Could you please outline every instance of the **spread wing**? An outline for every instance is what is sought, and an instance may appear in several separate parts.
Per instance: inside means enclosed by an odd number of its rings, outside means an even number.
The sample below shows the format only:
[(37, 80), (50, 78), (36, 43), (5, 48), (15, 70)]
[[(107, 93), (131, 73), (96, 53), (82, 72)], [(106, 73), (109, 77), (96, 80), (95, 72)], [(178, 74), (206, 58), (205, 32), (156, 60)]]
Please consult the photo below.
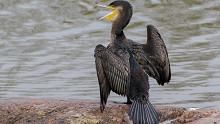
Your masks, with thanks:
[(140, 44), (131, 40), (128, 39), (126, 43), (132, 50), (133, 55), (138, 62), (143, 68), (148, 75), (156, 79), (159, 85), (164, 85), (164, 83), (169, 83), (171, 76), (170, 64), (168, 56), (168, 53), (165, 44), (158, 31), (153, 25), (148, 25), (147, 28), (147, 43), (145, 44)]
[(154, 66), (156, 69), (159, 75), (158, 77), (155, 77), (159, 85), (164, 85), (164, 83), (169, 83), (169, 82), (171, 78), (170, 62), (169, 61), (168, 54), (165, 43), (164, 42), (161, 36), (156, 28), (152, 25), (148, 25), (147, 28), (147, 44), (142, 44), (145, 53), (147, 57)]
[(150, 60), (146, 54), (144, 50), (142, 45), (138, 43), (128, 39), (126, 43), (132, 50), (132, 53), (134, 57), (137, 61), (142, 67), (148, 75), (156, 79), (159, 78), (159, 74), (158, 71), (155, 66)]
[(95, 49), (95, 58), (96, 68), (99, 84), (100, 89), (101, 105), (100, 103), (101, 111), (103, 111), (104, 110), (107, 99), (111, 90), (120, 95), (127, 95), (129, 91), (130, 81), (130, 69), (129, 60), (125, 55), (120, 56), (115, 54), (111, 51), (109, 50), (105, 47), (101, 45), (97, 45)]

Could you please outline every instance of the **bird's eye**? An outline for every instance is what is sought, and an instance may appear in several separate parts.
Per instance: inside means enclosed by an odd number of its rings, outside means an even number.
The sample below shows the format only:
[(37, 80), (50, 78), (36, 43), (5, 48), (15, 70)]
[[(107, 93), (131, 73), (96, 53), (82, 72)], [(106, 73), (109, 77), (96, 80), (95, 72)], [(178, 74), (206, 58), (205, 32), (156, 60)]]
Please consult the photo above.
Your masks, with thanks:
[(111, 7), (115, 7), (115, 5), (111, 5)]

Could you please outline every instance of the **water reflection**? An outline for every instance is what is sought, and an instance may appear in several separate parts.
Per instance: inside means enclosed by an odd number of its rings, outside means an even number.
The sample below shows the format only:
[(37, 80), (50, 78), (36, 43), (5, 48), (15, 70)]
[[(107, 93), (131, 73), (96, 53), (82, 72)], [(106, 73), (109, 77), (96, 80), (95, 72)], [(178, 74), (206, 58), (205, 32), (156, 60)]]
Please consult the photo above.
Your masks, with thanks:
[[(96, 74), (94, 64), (93, 50), (97, 44), (107, 45), (109, 42), (111, 23), (107, 21), (98, 21), (99, 18), (109, 12), (109, 10), (94, 7), (95, 2), (87, 0), (78, 1), (72, 0), (65, 1), (59, 0), (21, 0), (5, 0), (0, 2), (0, 36), (1, 40), (0, 45), (0, 98), (62, 98), (85, 99), (94, 99), (99, 100), (99, 92)], [(220, 46), (219, 42), (220, 34), (220, 15), (219, 11), (220, 1), (216, 0), (210, 1), (175, 0), (139, 1), (130, 0), (134, 8), (134, 15), (129, 25), (125, 30), (127, 37), (141, 43), (146, 43), (146, 24), (154, 24), (159, 30), (167, 46), (171, 63), (172, 77), (170, 84), (163, 87), (157, 85), (155, 80), (150, 79), (151, 88), (150, 93), (150, 98), (154, 104), (163, 105), (194, 107), (220, 108), (219, 104), (220, 98), (220, 87), (219, 83), (220, 77)], [(111, 92), (110, 100), (126, 101), (126, 99)], [(106, 5), (110, 2), (106, 0), (100, 0), (99, 3)]]

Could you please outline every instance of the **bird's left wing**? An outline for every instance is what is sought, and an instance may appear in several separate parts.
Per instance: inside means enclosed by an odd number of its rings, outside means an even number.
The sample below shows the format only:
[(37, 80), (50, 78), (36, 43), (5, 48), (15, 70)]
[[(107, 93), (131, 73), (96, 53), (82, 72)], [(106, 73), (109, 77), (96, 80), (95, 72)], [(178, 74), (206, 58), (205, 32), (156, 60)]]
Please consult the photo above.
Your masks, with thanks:
[(95, 49), (95, 58), (96, 68), (99, 84), (100, 88), (101, 106), (101, 111), (103, 111), (108, 97), (111, 90), (120, 95), (127, 95), (129, 91), (130, 81), (130, 69), (129, 60), (130, 59), (126, 58), (126, 54), (122, 54), (122, 56), (119, 56), (109, 50), (105, 47), (101, 45), (97, 45)]

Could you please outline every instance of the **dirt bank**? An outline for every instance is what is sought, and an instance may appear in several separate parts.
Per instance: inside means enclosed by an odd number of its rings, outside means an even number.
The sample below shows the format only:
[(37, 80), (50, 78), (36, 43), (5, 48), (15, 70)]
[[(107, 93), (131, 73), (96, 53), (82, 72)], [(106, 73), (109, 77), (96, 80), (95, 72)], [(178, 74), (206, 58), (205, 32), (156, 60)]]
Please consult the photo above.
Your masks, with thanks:
[[(95, 123), (93, 124), (100, 123), (109, 123), (118, 124), (125, 123), (123, 124), (132, 123), (129, 119), (127, 113), (129, 109), (130, 105), (116, 103), (109, 101), (108, 102), (104, 113), (100, 113), (99, 106), (99, 101), (83, 100), (73, 100), (67, 99), (69, 100), (55, 99), (0, 99), (0, 124), (11, 124), (30, 123), (30, 124), (34, 123), (51, 124), (51, 123), (56, 124), (76, 124), (76, 123), (80, 124), (89, 123), (87, 124)], [(155, 106), (156, 109), (159, 114), (161, 123), (166, 123), (178, 124), (183, 123), (189, 123), (196, 124), (194, 123), (203, 124), (220, 124), (220, 110), (201, 109), (188, 111), (188, 109), (184, 108), (177, 107), (173, 107)]]

